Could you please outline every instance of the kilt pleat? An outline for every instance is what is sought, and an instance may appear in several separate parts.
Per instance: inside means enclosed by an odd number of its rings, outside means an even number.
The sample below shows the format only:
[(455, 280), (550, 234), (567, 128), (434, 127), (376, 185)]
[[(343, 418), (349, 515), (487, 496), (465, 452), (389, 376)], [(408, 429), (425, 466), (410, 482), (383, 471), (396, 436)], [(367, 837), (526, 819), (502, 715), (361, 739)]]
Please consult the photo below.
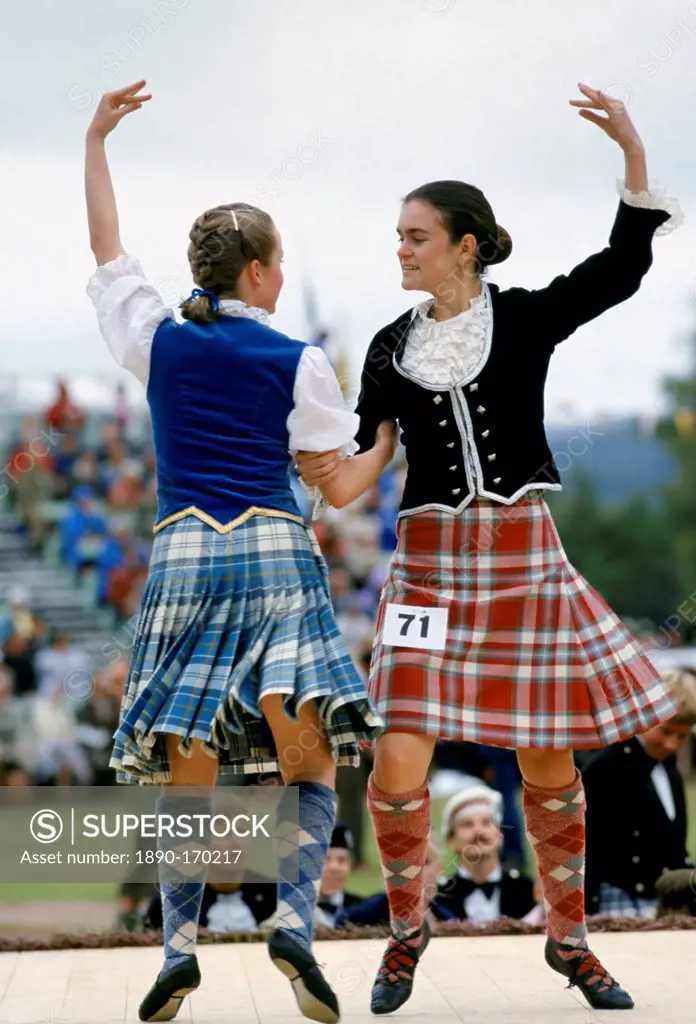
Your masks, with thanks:
[(360, 745), (373, 741), (383, 728), (337, 627), (330, 602), (328, 572), (313, 534), (303, 525), (290, 520), (258, 516), (223, 535), (191, 516), (156, 534), (145, 592), (136, 625), (129, 673), (110, 762), (121, 782), (161, 783), (171, 781), (164, 735), (179, 735), (179, 751), (189, 753), (193, 739), (201, 739), (205, 751), (218, 759), (221, 772), (248, 773), (278, 771), (278, 763), (274, 740), (262, 714), (260, 702), (268, 694), (283, 694), (285, 710), (293, 720), (306, 700), (315, 700), (331, 747), (338, 764), (358, 765)]
[[(423, 733), (446, 739), (520, 748), (589, 749), (624, 740), (670, 718), (678, 709), (663, 681), (638, 642), (595, 589), (570, 564), (543, 496), (533, 491), (512, 507), (479, 500), (458, 516), (432, 510), (400, 519), (398, 541), (380, 601), (369, 686), (370, 694), (390, 730)], [(386, 642), (383, 636), (387, 605), (448, 609), (445, 650), (424, 650)]]

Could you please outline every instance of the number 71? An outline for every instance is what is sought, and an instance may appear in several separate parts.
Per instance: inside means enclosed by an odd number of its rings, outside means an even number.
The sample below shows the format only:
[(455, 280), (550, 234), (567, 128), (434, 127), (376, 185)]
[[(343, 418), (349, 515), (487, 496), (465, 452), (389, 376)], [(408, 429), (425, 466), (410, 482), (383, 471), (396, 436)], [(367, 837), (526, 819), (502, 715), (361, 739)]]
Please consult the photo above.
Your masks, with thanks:
[[(405, 620), (400, 631), (400, 636), (408, 636), (411, 624), (419, 617), (415, 614), (398, 613), (399, 619)], [(427, 613), (420, 617), (421, 628), (420, 633), (421, 638), (427, 638), (429, 629), (430, 617)]]

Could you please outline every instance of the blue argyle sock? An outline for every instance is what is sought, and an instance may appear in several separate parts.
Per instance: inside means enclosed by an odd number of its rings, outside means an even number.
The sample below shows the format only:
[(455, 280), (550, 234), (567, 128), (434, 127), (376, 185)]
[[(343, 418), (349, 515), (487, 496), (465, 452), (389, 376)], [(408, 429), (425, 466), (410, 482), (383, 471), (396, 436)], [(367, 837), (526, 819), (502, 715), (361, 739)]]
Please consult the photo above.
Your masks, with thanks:
[[(275, 927), (286, 931), (305, 949), (310, 950), (319, 888), (336, 816), (336, 793), (321, 783), (301, 782), (286, 788), (287, 800), (280, 799), (277, 816), (279, 833), (284, 841), (279, 850), (278, 871), (278, 902)], [(299, 799), (299, 823), (297, 815), (296, 799)]]
[(212, 805), (212, 797), (164, 795), (157, 800), (157, 815), (170, 815), (175, 819), (180, 815), (208, 815), (207, 826), (202, 836), (196, 819), (192, 819), (193, 835), (186, 838), (164, 835), (158, 837), (158, 851), (173, 851), (174, 863), (165, 863), (164, 855), (159, 866), (159, 885), (162, 902), (165, 965), (167, 969), (183, 962), (195, 952), (199, 918), (206, 877), (209, 865), (202, 862), (209, 859), (200, 854), (211, 849), (210, 817)]

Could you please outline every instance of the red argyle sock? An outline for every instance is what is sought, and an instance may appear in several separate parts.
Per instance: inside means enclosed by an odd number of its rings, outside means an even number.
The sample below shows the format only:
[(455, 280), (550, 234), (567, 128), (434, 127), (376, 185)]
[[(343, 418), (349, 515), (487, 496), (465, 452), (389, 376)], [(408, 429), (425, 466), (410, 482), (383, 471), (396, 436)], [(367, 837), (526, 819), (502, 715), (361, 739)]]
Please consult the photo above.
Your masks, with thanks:
[(523, 782), (523, 803), (528, 837), (537, 858), (539, 875), (547, 914), (547, 935), (558, 942), (578, 948), (586, 946), (587, 935), (584, 912), (585, 834), (585, 792), (580, 773), (576, 771), (575, 780), (568, 786), (558, 789), (538, 788)]
[(399, 794), (386, 794), (377, 788), (371, 774), (368, 785), (368, 805), (378, 846), (389, 904), (392, 934), (403, 940), (421, 928), (424, 918), (423, 870), (431, 828), (430, 815), (430, 797), (427, 784), (410, 792)]

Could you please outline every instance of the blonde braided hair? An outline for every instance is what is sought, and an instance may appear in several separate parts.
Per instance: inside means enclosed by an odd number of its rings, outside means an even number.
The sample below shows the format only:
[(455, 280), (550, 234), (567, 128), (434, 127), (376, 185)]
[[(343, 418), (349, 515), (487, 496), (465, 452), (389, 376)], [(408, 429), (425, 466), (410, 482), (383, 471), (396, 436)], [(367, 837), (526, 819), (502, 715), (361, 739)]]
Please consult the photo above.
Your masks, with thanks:
[[(265, 267), (270, 264), (277, 243), (272, 217), (258, 208), (244, 203), (222, 204), (207, 210), (196, 219), (189, 234), (188, 258), (193, 279), (199, 288), (220, 298), (234, 298), (241, 273), (250, 262), (258, 259)], [(200, 294), (185, 299), (180, 306), (183, 317), (197, 324), (211, 324), (221, 315), (210, 295)]]

